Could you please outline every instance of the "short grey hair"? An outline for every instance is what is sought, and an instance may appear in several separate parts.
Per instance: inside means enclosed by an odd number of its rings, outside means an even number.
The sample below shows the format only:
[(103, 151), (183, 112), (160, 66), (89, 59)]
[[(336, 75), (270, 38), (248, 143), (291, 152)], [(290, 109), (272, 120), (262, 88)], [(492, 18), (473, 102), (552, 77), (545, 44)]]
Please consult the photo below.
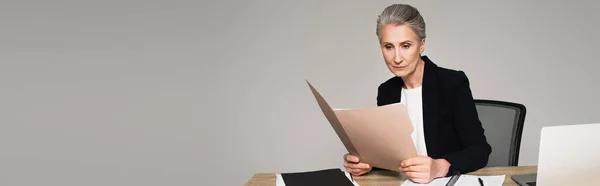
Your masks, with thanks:
[(380, 31), (382, 27), (389, 24), (398, 25), (406, 25), (413, 29), (417, 35), (419, 42), (426, 38), (426, 25), (423, 18), (420, 13), (415, 7), (405, 4), (394, 4), (385, 8), (382, 12), (378, 17), (377, 22), (376, 34), (379, 40), (381, 40)]

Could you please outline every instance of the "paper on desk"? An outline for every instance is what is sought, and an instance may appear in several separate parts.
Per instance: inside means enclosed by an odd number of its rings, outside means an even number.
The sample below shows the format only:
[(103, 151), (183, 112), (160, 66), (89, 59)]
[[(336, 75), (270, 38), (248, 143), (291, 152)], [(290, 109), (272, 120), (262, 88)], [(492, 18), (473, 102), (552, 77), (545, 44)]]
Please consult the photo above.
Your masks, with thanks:
[(334, 110), (329, 105), (313, 86), (307, 81), (309, 86), (323, 113), (350, 154), (359, 156), (362, 162), (370, 163), (372, 166), (399, 172), (400, 163), (404, 160), (418, 155), (411, 137), (413, 129), (408, 113), (404, 105), (400, 104), (392, 104), (383, 106), (357, 109), (352, 109)]
[[(485, 186), (502, 186), (502, 183), (503, 185), (505, 179), (505, 175), (491, 176), (481, 176), (465, 175), (461, 175), (458, 180), (454, 185), (457, 186), (480, 186), (478, 179), (480, 177), (483, 181)], [(450, 177), (446, 177), (442, 178), (438, 178), (427, 184), (421, 184), (415, 183), (410, 180), (406, 180), (401, 186), (445, 186), (448, 181), (449, 181)]]
[[(276, 186), (285, 186), (285, 183), (282, 176), (280, 175), (282, 174), (276, 174)], [(359, 184), (352, 180), (351, 175), (347, 172), (343, 170), (339, 169), (344, 172), (345, 176), (355, 185), (353, 186), (359, 186)]]

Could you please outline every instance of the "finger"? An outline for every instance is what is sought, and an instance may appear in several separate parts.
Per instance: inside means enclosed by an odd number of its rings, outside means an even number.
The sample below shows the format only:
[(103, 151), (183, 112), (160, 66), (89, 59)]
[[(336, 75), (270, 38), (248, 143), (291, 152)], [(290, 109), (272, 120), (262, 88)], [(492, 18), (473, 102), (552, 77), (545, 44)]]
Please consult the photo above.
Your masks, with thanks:
[(352, 169), (352, 168), (347, 171), (352, 174), (357, 176), (360, 175), (361, 175), (362, 171), (363, 170), (357, 169)]
[(355, 169), (350, 166), (345, 168), (347, 169), (345, 170), (348, 172), (352, 172), (350, 173), (355, 172), (356, 169)]
[(352, 168), (352, 163), (350, 163), (346, 161), (344, 161), (344, 167), (348, 168)]
[(360, 163), (363, 164), (363, 168), (366, 169), (370, 170), (371, 168), (372, 170), (372, 166), (370, 164), (366, 163)]
[(411, 166), (419, 165), (427, 163), (428, 157), (422, 156), (416, 156), (418, 157), (409, 158), (405, 163), (405, 165), (406, 167)]
[(347, 167), (346, 168), (346, 172), (353, 173), (354, 171), (354, 169)]
[(358, 164), (356, 163), (354, 163), (346, 161), (344, 163), (344, 167), (355, 169), (360, 167), (357, 167)]
[(401, 166), (404, 167), (414, 166), (416, 165), (425, 164), (427, 162), (428, 158), (429, 157), (422, 156), (418, 156), (416, 157), (410, 158), (405, 160), (401, 162)]
[(411, 180), (420, 179), (426, 179), (427, 177), (426, 173), (422, 172), (407, 172), (405, 173)]
[(359, 163), (355, 164), (349, 164), (353, 167), (351, 168), (360, 169), (370, 169), (370, 165), (366, 163)]
[(405, 172), (427, 172), (428, 170), (427, 166), (421, 165), (415, 165), (417, 166), (402, 167), (401, 166), (400, 171)]
[(362, 170), (360, 171), (355, 175), (361, 176), (360, 175), (366, 174), (369, 170)]
[(352, 169), (352, 175), (359, 176), (364, 174), (368, 172), (369, 171), (371, 170), (357, 169)]
[(349, 162), (356, 163), (360, 162), (359, 161), (359, 158), (356, 156), (348, 154), (345, 155), (345, 160)]

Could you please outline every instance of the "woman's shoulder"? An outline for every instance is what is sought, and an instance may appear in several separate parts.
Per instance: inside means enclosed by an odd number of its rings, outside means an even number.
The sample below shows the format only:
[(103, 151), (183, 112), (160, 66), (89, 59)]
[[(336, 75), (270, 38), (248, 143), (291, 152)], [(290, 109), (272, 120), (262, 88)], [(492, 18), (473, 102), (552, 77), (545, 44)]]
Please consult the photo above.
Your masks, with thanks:
[(436, 79), (437, 83), (437, 87), (441, 90), (437, 93), (439, 93), (445, 97), (453, 97), (457, 95), (457, 94), (461, 94), (465, 92), (465, 90), (470, 90), (470, 86), (469, 79), (466, 74), (463, 70), (459, 70), (440, 67), (436, 68), (437, 73), (437, 77)]
[(466, 74), (463, 70), (459, 70), (441, 67), (437, 67), (436, 70), (437, 79), (443, 84), (455, 85), (463, 83), (468, 80), (468, 78)]
[[(425, 72), (424, 76), (437, 76), (436, 81), (440, 82), (440, 84), (445, 85), (455, 85), (463, 83), (468, 80), (468, 79), (464, 71), (456, 69), (447, 68), (445, 67), (439, 66), (435, 63), (427, 56), (423, 56), (423, 59), (425, 63)], [(433, 70), (428, 70), (428, 69), (432, 69)], [(431, 71), (432, 72), (427, 72), (427, 71)], [(423, 77), (426, 78), (428, 77)]]

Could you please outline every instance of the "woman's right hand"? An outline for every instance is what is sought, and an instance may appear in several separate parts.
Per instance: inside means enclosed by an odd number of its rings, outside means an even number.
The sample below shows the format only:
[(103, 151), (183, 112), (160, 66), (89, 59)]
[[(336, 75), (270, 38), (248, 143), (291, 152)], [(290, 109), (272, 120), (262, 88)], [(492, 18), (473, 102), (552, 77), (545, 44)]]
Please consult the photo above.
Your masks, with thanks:
[(360, 161), (359, 157), (348, 154), (344, 155), (344, 168), (345, 166), (347, 172), (351, 173), (352, 175), (357, 176), (362, 175), (368, 172), (372, 169), (371, 165), (361, 162)]

